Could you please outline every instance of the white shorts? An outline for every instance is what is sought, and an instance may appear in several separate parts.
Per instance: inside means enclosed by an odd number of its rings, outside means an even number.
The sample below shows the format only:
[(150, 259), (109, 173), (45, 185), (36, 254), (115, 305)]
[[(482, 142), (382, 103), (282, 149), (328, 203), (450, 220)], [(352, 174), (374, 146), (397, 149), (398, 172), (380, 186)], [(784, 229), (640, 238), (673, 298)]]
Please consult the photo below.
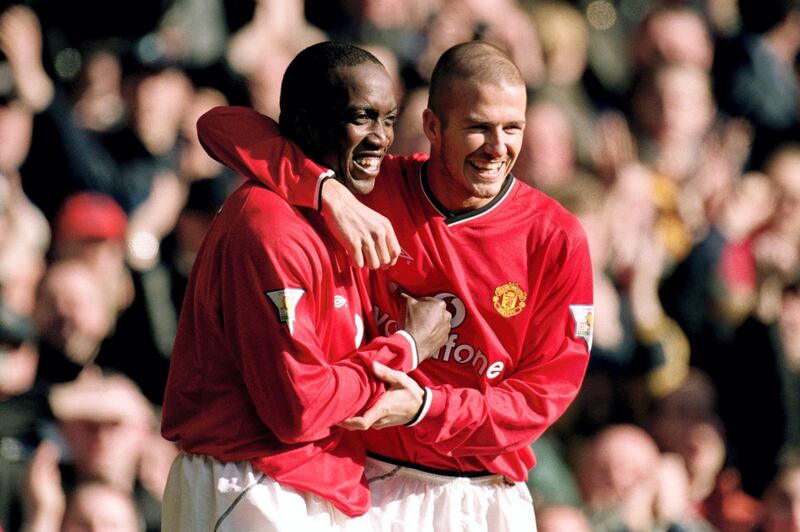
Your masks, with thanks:
[(366, 464), (366, 472), (372, 499), (371, 508), (366, 515), (371, 520), (374, 530), (382, 532), (536, 532), (536, 524), (532, 498), (525, 483), (508, 481), (501, 475), (488, 475), (472, 478), (441, 475), (396, 465), (369, 457)]
[(354, 532), (373, 532), (365, 517), (350, 519), (329, 502), (313, 494), (299, 491), (287, 486), (283, 486), (246, 462), (221, 462), (207, 456), (180, 453), (172, 464), (162, 503), (162, 532), (315, 532), (319, 531)]

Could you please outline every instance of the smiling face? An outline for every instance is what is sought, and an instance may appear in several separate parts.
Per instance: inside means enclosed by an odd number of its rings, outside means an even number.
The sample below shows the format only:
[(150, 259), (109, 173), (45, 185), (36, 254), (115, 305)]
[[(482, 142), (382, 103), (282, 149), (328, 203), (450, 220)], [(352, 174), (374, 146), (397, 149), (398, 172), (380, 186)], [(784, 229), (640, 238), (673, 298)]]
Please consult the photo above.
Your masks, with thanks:
[(319, 136), (323, 147), (319, 157), (320, 162), (336, 172), (338, 180), (356, 194), (366, 194), (372, 191), (380, 169), (380, 163), (394, 140), (393, 126), (398, 113), (391, 79), (385, 69), (379, 64), (366, 62), (355, 66), (341, 66), (333, 71), (340, 85), (331, 103), (331, 114), (326, 124), (319, 125)]
[(526, 114), (526, 93), (524, 84), (504, 81), (482, 82), (457, 78), (452, 80), (446, 101), (438, 115), (430, 108), (425, 110), (423, 116), (424, 130), (431, 143), (431, 159), (429, 169), (429, 183), (433, 193), (444, 206), (454, 212), (479, 208), (490, 202), (500, 191), (518, 156), (521, 147)]

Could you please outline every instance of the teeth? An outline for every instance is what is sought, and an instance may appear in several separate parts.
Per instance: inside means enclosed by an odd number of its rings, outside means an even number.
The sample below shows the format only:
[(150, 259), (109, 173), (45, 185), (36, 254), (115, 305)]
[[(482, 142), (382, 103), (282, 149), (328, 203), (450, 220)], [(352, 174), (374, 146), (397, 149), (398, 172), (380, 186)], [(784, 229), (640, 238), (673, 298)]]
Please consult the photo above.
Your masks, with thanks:
[(502, 162), (472, 161), (471, 164), (480, 170), (490, 172), (498, 172), (501, 168), (503, 164)]
[(364, 157), (358, 157), (354, 159), (357, 164), (363, 168), (367, 170), (376, 170), (379, 168), (381, 161), (381, 157), (375, 156), (366, 156)]

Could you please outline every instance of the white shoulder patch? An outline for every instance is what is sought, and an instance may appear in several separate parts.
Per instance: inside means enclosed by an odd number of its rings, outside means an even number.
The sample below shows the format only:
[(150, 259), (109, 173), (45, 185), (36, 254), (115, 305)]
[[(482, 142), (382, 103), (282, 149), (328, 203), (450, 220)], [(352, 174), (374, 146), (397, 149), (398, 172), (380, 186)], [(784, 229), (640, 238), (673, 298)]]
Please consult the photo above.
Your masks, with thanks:
[(570, 311), (574, 320), (575, 330), (575, 337), (583, 339), (586, 343), (588, 349), (591, 350), (593, 329), (593, 305), (570, 305)]
[(278, 311), (279, 320), (283, 323), (287, 323), (290, 333), (293, 333), (293, 324), (296, 319), (296, 308), (299, 301), (304, 294), (306, 290), (298, 288), (285, 288), (278, 290), (265, 292)]

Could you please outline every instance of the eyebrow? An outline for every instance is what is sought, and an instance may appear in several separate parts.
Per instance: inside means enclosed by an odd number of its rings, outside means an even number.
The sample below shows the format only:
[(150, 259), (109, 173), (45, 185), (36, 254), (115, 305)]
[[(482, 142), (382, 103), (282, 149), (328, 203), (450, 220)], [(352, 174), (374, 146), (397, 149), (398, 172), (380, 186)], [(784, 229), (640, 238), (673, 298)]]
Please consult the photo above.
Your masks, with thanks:
[[(357, 111), (361, 110), (366, 111), (375, 111), (378, 109), (374, 106), (363, 104), (355, 104), (353, 105), (348, 105), (345, 109), (348, 111)], [(399, 106), (395, 106), (387, 113), (399, 112)]]
[[(473, 116), (466, 116), (464, 119), (464, 123), (467, 125), (491, 125), (495, 123), (493, 121), (478, 118)], [(501, 126), (505, 127), (509, 126), (522, 127), (526, 124), (526, 120), (515, 120), (507, 122), (501, 122)]]

